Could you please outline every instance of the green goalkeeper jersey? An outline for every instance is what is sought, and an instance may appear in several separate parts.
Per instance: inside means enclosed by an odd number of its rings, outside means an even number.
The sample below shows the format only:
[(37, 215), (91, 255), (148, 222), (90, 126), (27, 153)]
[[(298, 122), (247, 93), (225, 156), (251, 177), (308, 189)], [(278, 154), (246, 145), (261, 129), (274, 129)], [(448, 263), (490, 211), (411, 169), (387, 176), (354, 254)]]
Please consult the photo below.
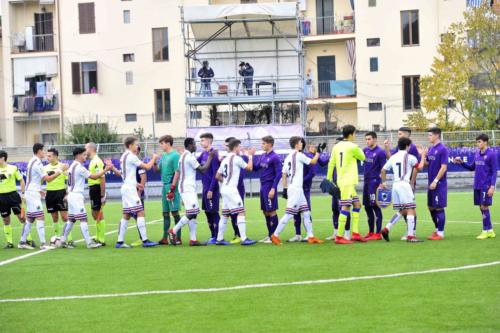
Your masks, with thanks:
[(0, 167), (0, 194), (8, 193), (12, 192), (17, 191), (16, 182), (21, 180), (22, 176), (17, 167), (13, 165), (6, 164), (4, 167)]
[(358, 174), (358, 170), (357, 161), (365, 161), (365, 155), (360, 147), (352, 142), (344, 140), (340, 142), (333, 147), (328, 167), (327, 178), (328, 180), (332, 181), (334, 168), (337, 170), (337, 184), (340, 188), (347, 186), (357, 185), (359, 181)]

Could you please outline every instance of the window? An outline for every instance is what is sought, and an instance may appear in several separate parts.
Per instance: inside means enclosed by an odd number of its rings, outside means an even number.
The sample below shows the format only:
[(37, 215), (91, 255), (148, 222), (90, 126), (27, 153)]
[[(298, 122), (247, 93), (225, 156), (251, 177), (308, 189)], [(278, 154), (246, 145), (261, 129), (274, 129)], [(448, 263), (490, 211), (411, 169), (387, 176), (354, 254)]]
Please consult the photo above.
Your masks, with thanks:
[(42, 133), (42, 137), (41, 139), (43, 144), (48, 145), (55, 145), (57, 142), (58, 138), (58, 134), (56, 133)]
[(367, 41), (367, 47), (371, 47), (380, 46), (380, 38), (368, 38)]
[(125, 121), (128, 122), (136, 122), (137, 120), (137, 114), (135, 113), (131, 113), (133, 114), (125, 114)]
[(132, 85), (133, 83), (133, 72), (131, 71), (126, 71), (126, 84), (128, 85)]
[(372, 130), (376, 132), (380, 132), (381, 130), (381, 125), (379, 124), (373, 124), (372, 126)]
[(368, 6), (371, 7), (376, 7), (376, 0), (368, 0)]
[(123, 13), (123, 23), (126, 24), (130, 24), (131, 19), (130, 18), (130, 10), (124, 10)]
[(123, 54), (123, 62), (134, 62), (135, 60), (135, 54), (133, 53), (129, 53), (127, 54)]
[(403, 76), (403, 96), (404, 110), (408, 110), (408, 111), (420, 109), (420, 101), (419, 80), (420, 76)]
[(153, 42), (153, 61), (168, 61), (168, 28), (152, 28)]
[(88, 34), (96, 32), (95, 27), (95, 10), (93, 1), (88, 3), (78, 3), (79, 21), (79, 30), (80, 34)]
[(369, 103), (369, 111), (382, 111), (382, 103), (378, 102), (374, 102), (376, 103)]
[(371, 57), (370, 60), (370, 72), (378, 72), (378, 57)]
[(240, 3), (243, 4), (257, 3), (257, 0), (241, 0)]
[(171, 116), (170, 93), (170, 89), (158, 89), (154, 91), (155, 95), (155, 104), (156, 122), (171, 122)]
[(419, 23), (418, 10), (412, 10), (410, 11), (402, 11), (401, 14), (402, 43), (403, 46), (414, 46), (419, 45)]
[(97, 77), (97, 62), (84, 62), (80, 63), (76, 62), (72, 64), (72, 88), (73, 94), (93, 94), (98, 92)]

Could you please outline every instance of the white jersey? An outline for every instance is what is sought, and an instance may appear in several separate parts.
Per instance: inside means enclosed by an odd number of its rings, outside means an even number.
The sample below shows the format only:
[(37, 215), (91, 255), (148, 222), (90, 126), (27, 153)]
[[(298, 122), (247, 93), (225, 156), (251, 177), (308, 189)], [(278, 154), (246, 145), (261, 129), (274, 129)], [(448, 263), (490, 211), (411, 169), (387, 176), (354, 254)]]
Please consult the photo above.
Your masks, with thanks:
[(85, 168), (81, 163), (75, 160), (71, 165), (68, 170), (68, 193), (83, 193), (85, 186), (85, 182), (91, 175), (90, 171)]
[(37, 192), (41, 191), (41, 187), (42, 179), (46, 174), (43, 165), (41, 161), (37, 156), (33, 156), (29, 162), (27, 168), (26, 188), (24, 189), (27, 191), (37, 191)]
[(396, 154), (392, 155), (383, 167), (387, 172), (392, 170), (394, 175), (393, 180), (394, 182), (398, 182), (403, 181), (410, 182), (414, 166), (418, 164), (416, 157), (410, 154), (406, 151), (399, 150)]
[(311, 159), (301, 152), (293, 151), (286, 157), (284, 162), (282, 172), (287, 174), (287, 179), (288, 187), (294, 187), (302, 189), (303, 187), (303, 172), (304, 164), (309, 165), (311, 161)]
[(230, 187), (231, 188), (237, 188), (240, 174), (240, 170), (247, 167), (247, 163), (239, 156), (233, 153), (229, 153), (222, 161), (217, 172), (223, 175), (223, 179), (221, 189)]
[(200, 166), (200, 165), (195, 156), (190, 152), (186, 150), (181, 156), (179, 160), (178, 166), (179, 178), (179, 193), (185, 193), (192, 192), (196, 193), (196, 171)]
[(122, 175), (121, 175), (125, 185), (131, 186), (135, 188), (137, 185), (137, 179), (136, 177), (137, 169), (142, 163), (140, 159), (135, 154), (128, 150), (121, 155), (120, 161), (121, 171)]

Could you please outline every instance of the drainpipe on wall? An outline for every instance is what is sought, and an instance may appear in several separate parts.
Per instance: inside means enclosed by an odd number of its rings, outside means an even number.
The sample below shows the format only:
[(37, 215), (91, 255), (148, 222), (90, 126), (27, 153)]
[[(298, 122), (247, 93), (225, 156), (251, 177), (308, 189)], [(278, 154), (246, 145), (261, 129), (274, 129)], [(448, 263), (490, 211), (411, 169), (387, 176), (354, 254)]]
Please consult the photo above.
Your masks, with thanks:
[(59, 0), (56, 0), (57, 25), (58, 38), (58, 66), (60, 78), (59, 83), (60, 81), (60, 96), (59, 100), (60, 116), (60, 133), (61, 141), (64, 141), (64, 119), (63, 86), (62, 64), (62, 60), (61, 55), (62, 57), (61, 46), (61, 28), (60, 21)]

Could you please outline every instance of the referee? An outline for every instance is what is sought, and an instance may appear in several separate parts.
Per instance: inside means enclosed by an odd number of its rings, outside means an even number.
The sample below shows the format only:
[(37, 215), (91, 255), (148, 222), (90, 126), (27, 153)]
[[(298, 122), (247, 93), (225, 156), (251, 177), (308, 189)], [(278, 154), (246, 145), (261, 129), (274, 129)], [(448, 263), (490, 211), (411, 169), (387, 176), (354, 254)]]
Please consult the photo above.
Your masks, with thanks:
[[(59, 214), (64, 226), (68, 219), (68, 210), (66, 198), (66, 191), (67, 187), (66, 183), (67, 179), (67, 175), (63, 172), (57, 177), (52, 180), (47, 182), (46, 187), (47, 192), (45, 197), (47, 212), (51, 214), (54, 227), (54, 234), (58, 237), (62, 236), (59, 220)], [(59, 160), (59, 154), (58, 150), (54, 148), (50, 148), (47, 152), (47, 158), (49, 162), (44, 168), (45, 173), (50, 176), (54, 174), (56, 171), (61, 170), (62, 164)], [(68, 243), (73, 243), (71, 233), (68, 237)]]
[[(106, 222), (103, 215), (102, 208), (104, 206), (106, 198), (106, 190), (105, 175), (95, 180), (88, 178), (89, 194), (93, 219), (96, 221), (96, 234), (95, 241), (105, 247), (105, 232)], [(97, 154), (97, 147), (95, 143), (89, 142), (85, 146), (89, 160), (90, 158), (89, 171), (93, 174), (98, 173), (104, 169), (104, 163)]]

